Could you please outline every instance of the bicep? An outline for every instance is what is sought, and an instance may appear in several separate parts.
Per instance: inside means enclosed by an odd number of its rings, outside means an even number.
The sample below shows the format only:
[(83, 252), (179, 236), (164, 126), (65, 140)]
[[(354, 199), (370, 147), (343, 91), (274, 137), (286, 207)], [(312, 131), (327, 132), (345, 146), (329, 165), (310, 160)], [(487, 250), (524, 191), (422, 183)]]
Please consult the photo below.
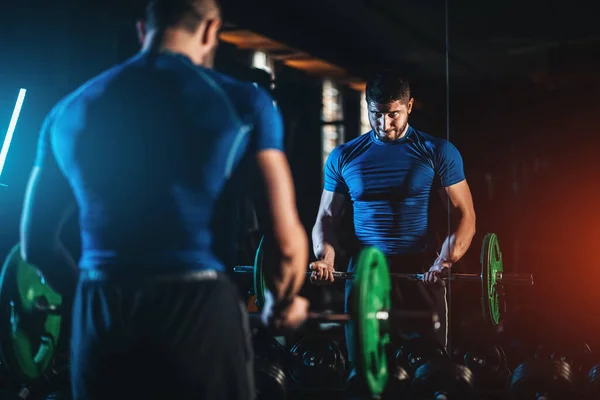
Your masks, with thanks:
[(257, 153), (257, 161), (258, 171), (262, 181), (269, 211), (269, 215), (276, 235), (284, 234), (285, 230), (298, 224), (299, 218), (297, 213), (296, 204), (295, 193), (291, 171), (286, 156), (282, 151), (274, 149), (267, 149)]
[(253, 149), (257, 152), (270, 149), (284, 151), (284, 128), (282, 116), (272, 99), (264, 90), (257, 90), (256, 109), (253, 120), (253, 130), (254, 136)]
[(466, 179), (454, 184), (443, 188), (439, 190), (440, 197), (445, 206), (449, 206), (449, 210), (452, 212), (458, 212), (462, 215), (475, 215), (473, 201), (470, 189)]
[(249, 156), (256, 161), (249, 161), (247, 171), (250, 185), (256, 213), (262, 230), (268, 232), (275, 229), (274, 222), (281, 226), (287, 222), (280, 215), (280, 211), (289, 209), (293, 205), (295, 210), (295, 202), (293, 184), (289, 164), (284, 152), (283, 140), (284, 134), (282, 116), (270, 97), (264, 90), (256, 89), (255, 98), (256, 105), (253, 123), (252, 140), (250, 146)]
[(52, 134), (55, 108), (45, 120), (39, 136), (35, 161), (27, 185), (20, 223), (20, 237), (21, 251), (26, 258), (29, 253), (36, 253), (40, 254), (40, 250), (55, 247), (62, 225), (68, 216), (76, 209), (75, 202), (71, 189), (58, 164), (52, 146)]
[(42, 247), (53, 247), (60, 231), (61, 226), (71, 213), (76, 210), (75, 202), (69, 186), (64, 177), (59, 171), (48, 167), (41, 167), (35, 166), (31, 172), (27, 186), (21, 218), (20, 229), (20, 240), (23, 253), (27, 254), (33, 249), (38, 249)]
[(463, 160), (461, 155), (457, 148), (452, 143), (445, 141), (443, 141), (436, 150), (436, 154), (434, 162), (436, 173), (440, 180), (439, 181), (440, 185), (445, 188), (451, 187), (464, 181), (465, 179)]
[(321, 220), (324, 218), (330, 218), (333, 220), (338, 220), (341, 216), (344, 210), (346, 202), (346, 196), (342, 193), (325, 190), (323, 190), (321, 198), (319, 207), (317, 220)]

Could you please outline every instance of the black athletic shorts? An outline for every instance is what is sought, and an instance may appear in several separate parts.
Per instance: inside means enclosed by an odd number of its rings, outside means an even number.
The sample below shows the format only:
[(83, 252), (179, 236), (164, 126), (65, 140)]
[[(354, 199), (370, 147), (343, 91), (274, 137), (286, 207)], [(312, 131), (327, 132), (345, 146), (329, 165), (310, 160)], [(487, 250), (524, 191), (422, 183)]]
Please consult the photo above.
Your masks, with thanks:
[(254, 398), (253, 354), (247, 313), (235, 286), (226, 276), (214, 271), (204, 271), (184, 275), (155, 277), (142, 279), (121, 279), (117, 281), (82, 273), (74, 301), (72, 321), (71, 368), (73, 400), (170, 399), (250, 400)]

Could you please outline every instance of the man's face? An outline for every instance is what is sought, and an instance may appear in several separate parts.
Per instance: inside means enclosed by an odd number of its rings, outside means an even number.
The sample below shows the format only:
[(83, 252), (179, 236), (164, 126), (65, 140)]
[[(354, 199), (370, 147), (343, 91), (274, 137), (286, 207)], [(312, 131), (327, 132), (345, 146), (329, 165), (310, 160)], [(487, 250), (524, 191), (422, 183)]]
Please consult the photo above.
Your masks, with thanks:
[(390, 103), (376, 103), (372, 101), (368, 102), (369, 118), (370, 124), (377, 138), (383, 141), (393, 141), (399, 139), (404, 133), (408, 124), (408, 115), (411, 113), (414, 100), (412, 97), (408, 102), (398, 100)]

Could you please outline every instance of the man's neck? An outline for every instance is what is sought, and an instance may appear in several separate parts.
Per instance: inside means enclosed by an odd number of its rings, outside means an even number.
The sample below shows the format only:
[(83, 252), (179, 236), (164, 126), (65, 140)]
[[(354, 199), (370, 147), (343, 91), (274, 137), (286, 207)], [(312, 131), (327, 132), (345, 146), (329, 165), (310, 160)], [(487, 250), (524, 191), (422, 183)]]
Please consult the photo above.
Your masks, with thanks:
[(407, 123), (403, 131), (399, 137), (397, 138), (399, 139), (403, 138), (407, 133), (409, 129), (410, 125)]
[(192, 50), (192, 39), (187, 37), (183, 38), (177, 33), (166, 33), (159, 37), (155, 33), (149, 34), (144, 43), (142, 49), (143, 52), (151, 51), (167, 51), (172, 53), (184, 55), (191, 60), (193, 64), (209, 68), (213, 66), (208, 62), (207, 57), (203, 57), (196, 49)]

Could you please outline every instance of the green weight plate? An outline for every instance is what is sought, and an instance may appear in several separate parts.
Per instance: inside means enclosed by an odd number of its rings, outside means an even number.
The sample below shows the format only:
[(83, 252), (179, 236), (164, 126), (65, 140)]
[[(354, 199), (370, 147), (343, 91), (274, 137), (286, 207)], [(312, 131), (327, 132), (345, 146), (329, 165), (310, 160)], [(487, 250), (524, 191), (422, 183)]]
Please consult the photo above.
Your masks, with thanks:
[(264, 277), (263, 267), (264, 255), (264, 235), (260, 241), (256, 253), (254, 263), (254, 293), (256, 297), (255, 303), (258, 308), (262, 309), (265, 303), (266, 295), (266, 287)]
[(497, 235), (489, 232), (484, 238), (482, 247), (480, 260), (481, 264), (482, 304), (482, 310), (485, 321), (493, 326), (498, 325), (501, 319), (501, 302), (502, 300), (500, 287), (501, 283), (497, 279), (498, 275), (503, 272), (502, 254), (500, 248)]
[(386, 355), (386, 346), (390, 341), (390, 331), (389, 322), (377, 319), (377, 311), (389, 311), (391, 307), (391, 300), (390, 296), (391, 288), (390, 274), (386, 258), (383, 253), (375, 248), (365, 248), (360, 252), (357, 262), (357, 267), (353, 283), (351, 301), (351, 311), (352, 317), (351, 326), (354, 331), (354, 341), (357, 372), (365, 381), (368, 388), (373, 395), (380, 395), (385, 388), (388, 380), (388, 373)]
[(50, 306), (60, 306), (63, 298), (47, 285), (38, 273), (36, 268), (25, 262), (20, 255), (20, 246), (16, 245), (11, 251), (4, 263), (0, 277), (0, 319), (5, 322), (0, 324), (0, 357), (9, 371), (25, 382), (34, 382), (40, 380), (48, 371), (51, 365), (61, 333), (62, 317), (34, 311), (34, 303), (43, 297)]

